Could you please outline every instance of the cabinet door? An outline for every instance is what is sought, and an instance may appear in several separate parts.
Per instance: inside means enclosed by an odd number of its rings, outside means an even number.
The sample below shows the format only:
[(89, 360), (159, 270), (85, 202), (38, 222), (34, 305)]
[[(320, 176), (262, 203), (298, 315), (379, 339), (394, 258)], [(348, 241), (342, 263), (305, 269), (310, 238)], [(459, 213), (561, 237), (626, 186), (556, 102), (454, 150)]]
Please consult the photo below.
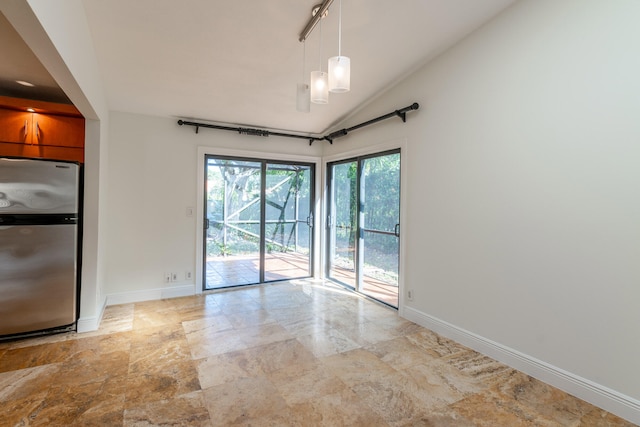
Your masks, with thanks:
[(32, 113), (10, 110), (0, 109), (0, 142), (17, 143), (23, 144), (30, 143), (31, 123), (31, 117)]
[(84, 119), (74, 117), (45, 114), (39, 114), (33, 113), (33, 144), (45, 146), (70, 147), (80, 148), (84, 147)]

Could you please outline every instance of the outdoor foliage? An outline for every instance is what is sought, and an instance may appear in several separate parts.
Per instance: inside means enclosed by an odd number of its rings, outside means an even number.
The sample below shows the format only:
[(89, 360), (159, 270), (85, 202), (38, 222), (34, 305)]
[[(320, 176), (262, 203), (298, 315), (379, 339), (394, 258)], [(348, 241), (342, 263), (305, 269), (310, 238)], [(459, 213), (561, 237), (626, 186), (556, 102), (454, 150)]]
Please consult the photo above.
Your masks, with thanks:
[[(382, 269), (387, 282), (397, 282), (398, 250), (398, 238), (392, 235), (368, 232), (364, 229), (393, 233), (399, 220), (400, 162), (400, 154), (398, 153), (363, 159), (360, 181), (360, 202), (363, 208), (359, 224), (363, 231), (365, 274), (369, 271)], [(335, 221), (333, 229), (333, 241), (335, 250), (333, 265), (350, 269), (355, 268), (354, 251), (357, 235), (358, 221), (358, 161), (353, 161), (333, 165), (333, 205), (332, 214)]]
[[(223, 255), (259, 252), (261, 209), (261, 162), (220, 159), (210, 159), (207, 169), (207, 217), (210, 221), (207, 250), (210, 255)], [(296, 220), (308, 217), (310, 206), (310, 170), (308, 166), (268, 164), (266, 170), (265, 229), (266, 247), (267, 251), (295, 251), (309, 253), (310, 233), (307, 224)]]

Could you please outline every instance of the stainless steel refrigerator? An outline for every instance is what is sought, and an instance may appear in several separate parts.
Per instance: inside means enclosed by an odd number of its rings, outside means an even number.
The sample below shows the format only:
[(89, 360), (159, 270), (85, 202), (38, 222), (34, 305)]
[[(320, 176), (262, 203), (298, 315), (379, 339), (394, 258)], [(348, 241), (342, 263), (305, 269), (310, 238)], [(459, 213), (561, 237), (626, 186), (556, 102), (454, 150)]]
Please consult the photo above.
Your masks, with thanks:
[(76, 326), (79, 288), (79, 218), (81, 171), (79, 164), (67, 162), (30, 159), (0, 158), (0, 340), (43, 333), (74, 330)]

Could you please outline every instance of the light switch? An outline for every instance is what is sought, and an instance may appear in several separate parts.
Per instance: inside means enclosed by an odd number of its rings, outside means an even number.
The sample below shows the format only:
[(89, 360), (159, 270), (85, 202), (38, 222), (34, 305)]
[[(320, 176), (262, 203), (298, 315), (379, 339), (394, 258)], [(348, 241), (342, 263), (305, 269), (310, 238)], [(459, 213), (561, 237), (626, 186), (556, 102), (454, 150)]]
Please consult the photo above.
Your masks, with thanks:
[(186, 216), (188, 217), (192, 217), (194, 212), (194, 208), (192, 207), (187, 207), (186, 210)]

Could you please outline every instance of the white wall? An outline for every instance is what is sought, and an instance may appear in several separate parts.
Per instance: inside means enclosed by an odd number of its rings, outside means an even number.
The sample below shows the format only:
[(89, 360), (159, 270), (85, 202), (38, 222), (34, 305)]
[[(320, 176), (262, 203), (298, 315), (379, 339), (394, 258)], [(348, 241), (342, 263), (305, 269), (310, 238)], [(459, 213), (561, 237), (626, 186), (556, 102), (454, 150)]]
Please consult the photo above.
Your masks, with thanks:
[(400, 137), (408, 138), (407, 187), (408, 208), (406, 224), (405, 284), (415, 292), (414, 301), (407, 301), (405, 314), (468, 338), (468, 343), (479, 337), (487, 349), (493, 344), (513, 356), (521, 356), (553, 376), (566, 370), (579, 386), (573, 391), (598, 401), (583, 390), (594, 384), (602, 396), (612, 390), (614, 403), (603, 403), (640, 423), (640, 303), (640, 78), (640, 3), (636, 0), (522, 0), (467, 39), (383, 95), (348, 121), (348, 126), (418, 101), (421, 110), (409, 113), (406, 125), (394, 118), (351, 134), (325, 150), (328, 155)]
[[(177, 119), (152, 117), (112, 111), (110, 118), (109, 173), (109, 194), (108, 227), (110, 231), (107, 255), (109, 260), (107, 276), (109, 303), (114, 303), (157, 296), (168, 296), (194, 291), (196, 272), (196, 214), (192, 217), (185, 216), (187, 207), (197, 208), (197, 193), (198, 147), (214, 147), (219, 149), (244, 151), (246, 156), (261, 156), (257, 152), (280, 153), (284, 155), (320, 156), (322, 147), (318, 143), (310, 147), (305, 140), (271, 137), (248, 136), (220, 130), (202, 129), (196, 135), (194, 127), (178, 126)], [(179, 282), (164, 283), (164, 272), (178, 272)], [(194, 279), (189, 281), (184, 278), (185, 271), (192, 271)]]

